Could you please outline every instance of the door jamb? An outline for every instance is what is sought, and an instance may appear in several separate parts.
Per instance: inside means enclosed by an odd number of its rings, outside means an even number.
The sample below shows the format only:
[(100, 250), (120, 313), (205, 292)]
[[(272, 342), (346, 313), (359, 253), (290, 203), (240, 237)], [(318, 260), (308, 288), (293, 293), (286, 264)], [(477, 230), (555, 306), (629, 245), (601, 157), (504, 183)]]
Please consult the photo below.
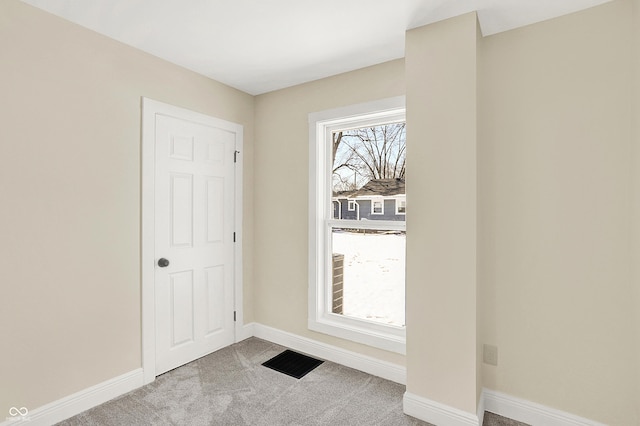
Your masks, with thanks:
[(141, 301), (141, 332), (142, 366), (145, 384), (153, 382), (156, 376), (155, 341), (156, 336), (155, 323), (155, 228), (154, 224), (155, 214), (154, 196), (155, 192), (155, 115), (160, 114), (200, 123), (209, 124), (233, 130), (236, 134), (235, 192), (234, 216), (236, 241), (234, 245), (234, 308), (236, 320), (234, 324), (234, 341), (237, 342), (242, 339), (243, 321), (242, 233), (243, 191), (242, 181), (243, 159), (243, 126), (241, 125), (147, 98), (142, 96), (141, 101), (142, 118), (141, 133)]

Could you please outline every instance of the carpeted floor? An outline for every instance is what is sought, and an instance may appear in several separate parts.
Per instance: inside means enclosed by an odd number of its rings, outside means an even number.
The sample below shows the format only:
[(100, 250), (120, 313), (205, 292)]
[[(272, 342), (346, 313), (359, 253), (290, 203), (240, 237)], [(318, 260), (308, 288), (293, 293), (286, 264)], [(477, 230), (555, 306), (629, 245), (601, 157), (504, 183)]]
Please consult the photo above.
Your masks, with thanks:
[[(330, 362), (325, 362), (300, 380), (261, 366), (263, 362), (282, 352), (286, 348), (255, 338), (250, 338), (159, 376), (153, 383), (57, 424), (61, 426), (92, 425), (246, 425), (256, 426), (297, 425), (428, 425), (425, 423), (402, 413), (402, 397), (405, 390), (404, 386)], [(518, 426), (523, 424), (488, 413), (485, 416), (484, 426)]]

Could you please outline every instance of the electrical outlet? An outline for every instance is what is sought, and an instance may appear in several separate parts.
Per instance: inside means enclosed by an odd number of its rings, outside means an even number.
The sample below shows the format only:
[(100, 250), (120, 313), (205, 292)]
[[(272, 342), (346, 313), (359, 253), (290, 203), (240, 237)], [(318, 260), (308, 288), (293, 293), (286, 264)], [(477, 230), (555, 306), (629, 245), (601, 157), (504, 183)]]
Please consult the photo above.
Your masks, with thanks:
[(498, 350), (497, 346), (485, 344), (483, 346), (483, 362), (490, 365), (497, 366), (498, 360)]

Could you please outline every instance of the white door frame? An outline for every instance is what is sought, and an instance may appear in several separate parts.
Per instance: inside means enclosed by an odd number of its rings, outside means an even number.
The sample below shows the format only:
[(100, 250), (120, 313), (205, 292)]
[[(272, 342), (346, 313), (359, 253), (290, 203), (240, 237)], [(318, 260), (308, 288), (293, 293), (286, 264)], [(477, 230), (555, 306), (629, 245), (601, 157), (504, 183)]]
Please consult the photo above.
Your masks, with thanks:
[(235, 229), (236, 241), (234, 245), (234, 309), (236, 317), (234, 332), (234, 342), (239, 341), (242, 337), (243, 313), (242, 242), (242, 200), (243, 196), (242, 175), (243, 129), (241, 125), (143, 97), (141, 101), (142, 115), (142, 144), (141, 224), (141, 279), (142, 363), (145, 384), (153, 382), (156, 376), (155, 342), (156, 338), (155, 317), (155, 203), (155, 114), (166, 115), (180, 119), (211, 125), (218, 127), (233, 128), (236, 133), (235, 200)]

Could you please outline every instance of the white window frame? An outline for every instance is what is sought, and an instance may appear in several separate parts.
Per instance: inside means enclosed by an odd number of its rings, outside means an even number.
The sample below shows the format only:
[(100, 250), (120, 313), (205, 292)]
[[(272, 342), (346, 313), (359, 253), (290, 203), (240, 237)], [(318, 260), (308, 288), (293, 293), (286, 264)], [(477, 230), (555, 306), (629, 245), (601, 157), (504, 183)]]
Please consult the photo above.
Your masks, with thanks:
[[(385, 199), (383, 198), (375, 198), (371, 199), (371, 214), (374, 215), (384, 215), (384, 209)], [(381, 205), (381, 211), (376, 213), (375, 209), (375, 203), (380, 203)]]
[(386, 99), (309, 114), (309, 259), (308, 328), (312, 330), (401, 354), (406, 354), (406, 337), (405, 328), (337, 314), (331, 313), (331, 230), (335, 227), (351, 227), (365, 229), (384, 229), (406, 231), (406, 222), (400, 221), (378, 220), (374, 221), (342, 220), (332, 219), (331, 206), (332, 191), (331, 178), (331, 134), (336, 131), (406, 121), (405, 104), (405, 96)]
[[(338, 218), (336, 219), (342, 219), (341, 212), (342, 214), (342, 204), (340, 200), (332, 200), (332, 203), (335, 202), (337, 203), (338, 213)], [(334, 209), (333, 208), (333, 204), (332, 207), (332, 214)]]
[(348, 211), (355, 211), (356, 209), (356, 201), (354, 200), (348, 200)]
[[(395, 201), (395, 214), (398, 215), (406, 215), (406, 198), (396, 198)], [(404, 212), (400, 212), (399, 209), (401, 201), (402, 202), (404, 202), (404, 206), (405, 210)]]

